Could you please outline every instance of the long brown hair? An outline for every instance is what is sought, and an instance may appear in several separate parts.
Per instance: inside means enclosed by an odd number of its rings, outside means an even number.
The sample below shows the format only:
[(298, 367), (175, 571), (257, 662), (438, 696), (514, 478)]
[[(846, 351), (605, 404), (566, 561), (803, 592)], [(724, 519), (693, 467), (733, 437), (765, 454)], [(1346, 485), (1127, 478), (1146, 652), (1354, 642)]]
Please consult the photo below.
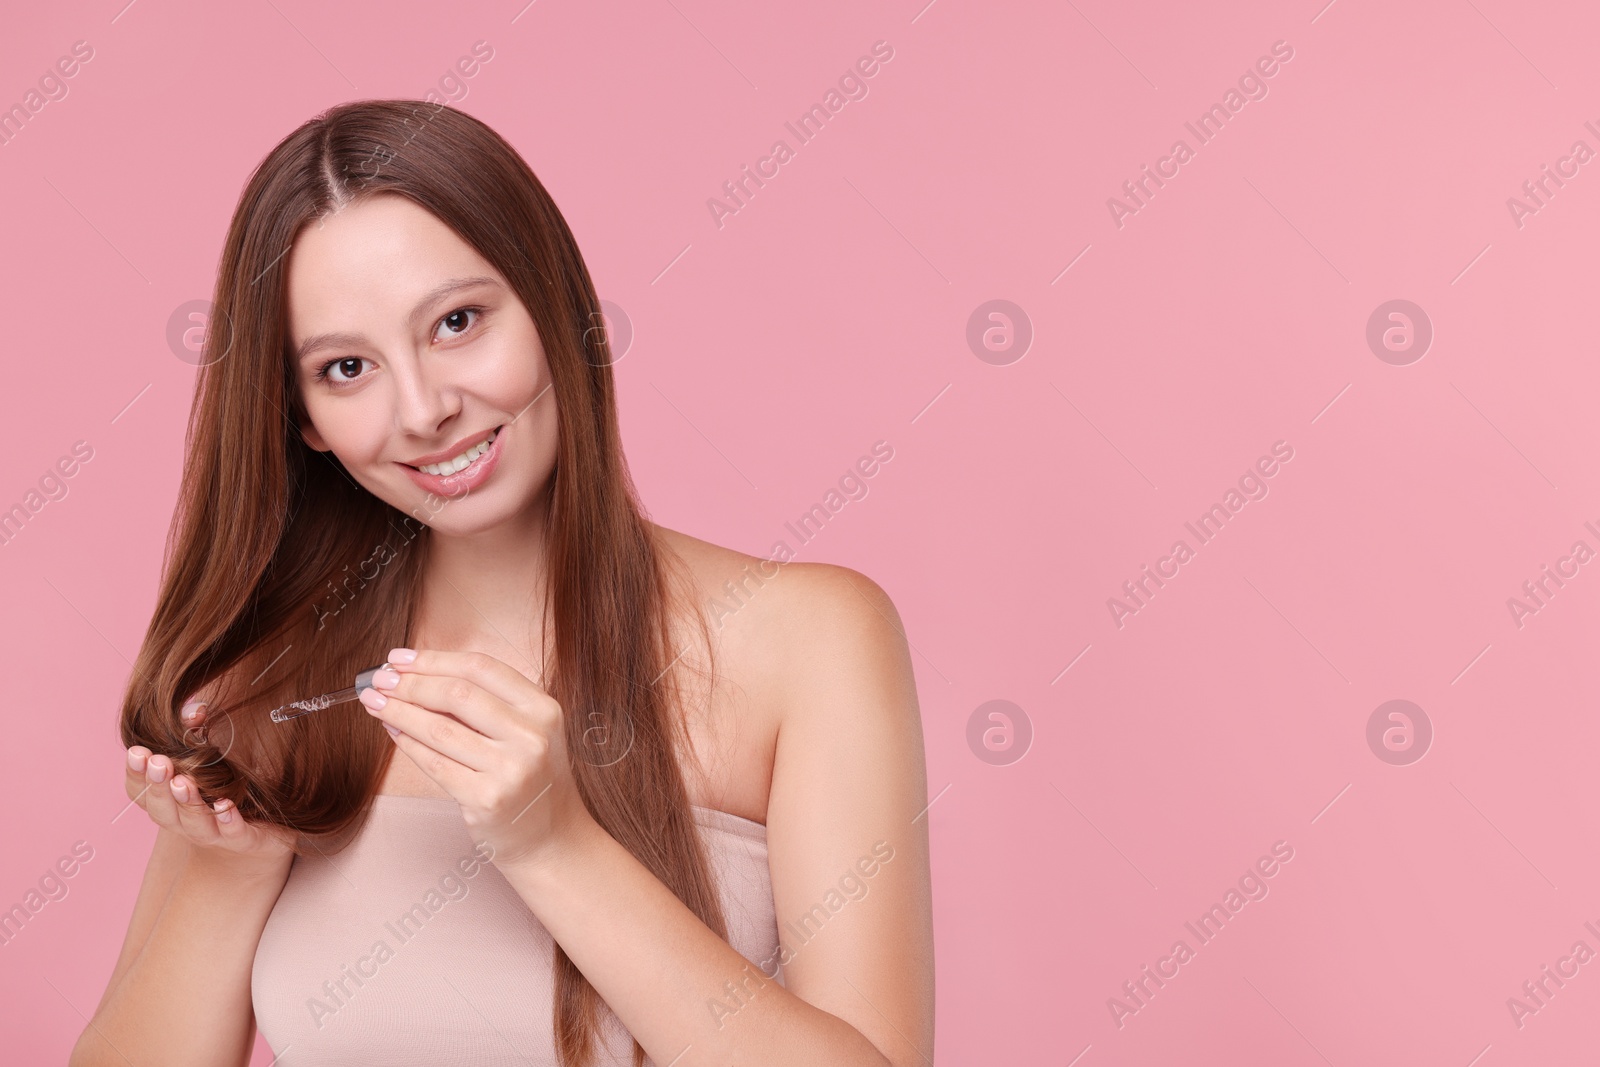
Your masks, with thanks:
[[(564, 709), (566, 742), (579, 792), (593, 817), (721, 937), (727, 931), (677, 757), (690, 748), (677, 678), (671, 605), (689, 601), (672, 553), (659, 544), (639, 502), (621, 451), (608, 340), (591, 277), (563, 216), (525, 161), (492, 129), (460, 111), (411, 99), (345, 103), (311, 119), (276, 146), (251, 175), (228, 228), (188, 428), (180, 498), (169, 534), (157, 604), (123, 699), (121, 740), (167, 754), (208, 801), (228, 797), (244, 817), (297, 830), (296, 852), (321, 851), (363, 826), (394, 746), (372, 716), (328, 711), (274, 724), (266, 712), (292, 700), (339, 688), (410, 639), (430, 539), (425, 514), (404, 515), (357, 485), (333, 456), (307, 447), (298, 430), (305, 418), (290, 361), (285, 295), (287, 254), (303, 225), (381, 192), (405, 196), (440, 219), (504, 275), (534, 320), (549, 363), (559, 428), (558, 454), (549, 486), (544, 609), (553, 623), (543, 683)], [(557, 944), (553, 1027), (562, 1064), (589, 1064), (604, 1002)], [(183, 730), (177, 713), (183, 700), (202, 691), (209, 697), (208, 726), (200, 733)], [(633, 1063), (642, 1064), (645, 1050), (634, 1040)]]

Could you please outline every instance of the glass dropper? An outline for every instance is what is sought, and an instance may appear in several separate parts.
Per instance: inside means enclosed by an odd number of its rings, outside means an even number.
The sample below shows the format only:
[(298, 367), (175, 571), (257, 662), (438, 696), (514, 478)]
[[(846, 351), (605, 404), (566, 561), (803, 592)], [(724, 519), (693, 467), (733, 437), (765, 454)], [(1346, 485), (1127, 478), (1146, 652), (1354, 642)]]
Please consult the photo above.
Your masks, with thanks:
[(302, 700), (295, 701), (270, 711), (271, 721), (281, 723), (341, 703), (357, 699), (361, 690), (372, 687), (372, 677), (377, 671), (390, 668), (390, 664), (385, 662), (377, 666), (366, 669), (359, 673), (353, 686)]

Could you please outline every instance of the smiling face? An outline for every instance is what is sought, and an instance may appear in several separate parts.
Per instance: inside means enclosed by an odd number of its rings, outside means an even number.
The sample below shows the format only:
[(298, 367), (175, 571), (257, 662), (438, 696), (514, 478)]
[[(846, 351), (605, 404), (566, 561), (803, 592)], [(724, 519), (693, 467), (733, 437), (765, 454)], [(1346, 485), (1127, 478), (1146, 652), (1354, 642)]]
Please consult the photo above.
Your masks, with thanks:
[(304, 227), (288, 257), (287, 302), (292, 373), (309, 421), (299, 429), (310, 448), (332, 452), (356, 481), (380, 499), (447, 535), (478, 532), (529, 512), (548, 481), (556, 459), (556, 416), (548, 366), (536, 326), (519, 298), (493, 266), (435, 216), (404, 197), (383, 193)]

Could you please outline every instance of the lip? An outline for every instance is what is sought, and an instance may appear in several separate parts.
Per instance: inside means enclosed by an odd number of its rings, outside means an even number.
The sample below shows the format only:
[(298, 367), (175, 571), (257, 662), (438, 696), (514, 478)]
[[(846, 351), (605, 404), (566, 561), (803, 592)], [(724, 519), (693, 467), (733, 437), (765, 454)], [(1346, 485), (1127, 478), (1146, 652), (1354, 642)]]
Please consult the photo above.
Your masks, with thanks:
[[(454, 497), (463, 495), (483, 484), (496, 468), (509, 423), (502, 425), (488, 451), (463, 470), (443, 476), (426, 473), (407, 463), (399, 464), (418, 487), (437, 496)], [(452, 451), (442, 454), (433, 454), (438, 458), (424, 458), (421, 462), (432, 463), (447, 459), (486, 439), (491, 430), (464, 439), (461, 444), (452, 447)]]
[(456, 456), (486, 439), (496, 428), (492, 428), (463, 438), (453, 445), (443, 450), (425, 455), (409, 462), (405, 465), (417, 467), (438, 463)]

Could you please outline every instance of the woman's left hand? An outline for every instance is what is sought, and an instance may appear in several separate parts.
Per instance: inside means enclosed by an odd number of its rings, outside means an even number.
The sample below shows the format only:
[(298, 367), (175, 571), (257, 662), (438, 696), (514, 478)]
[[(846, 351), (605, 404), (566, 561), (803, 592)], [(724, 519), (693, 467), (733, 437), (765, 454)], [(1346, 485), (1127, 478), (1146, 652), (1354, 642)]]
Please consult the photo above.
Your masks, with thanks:
[(372, 689), (364, 690), (360, 698), (370, 713), (384, 722), (402, 752), (458, 801), (473, 841), (489, 843), (496, 866), (541, 864), (595, 824), (580, 796), (567, 758), (562, 707), (540, 686), (504, 662), (484, 653), (394, 649), (387, 656), (393, 671), (378, 671)]

